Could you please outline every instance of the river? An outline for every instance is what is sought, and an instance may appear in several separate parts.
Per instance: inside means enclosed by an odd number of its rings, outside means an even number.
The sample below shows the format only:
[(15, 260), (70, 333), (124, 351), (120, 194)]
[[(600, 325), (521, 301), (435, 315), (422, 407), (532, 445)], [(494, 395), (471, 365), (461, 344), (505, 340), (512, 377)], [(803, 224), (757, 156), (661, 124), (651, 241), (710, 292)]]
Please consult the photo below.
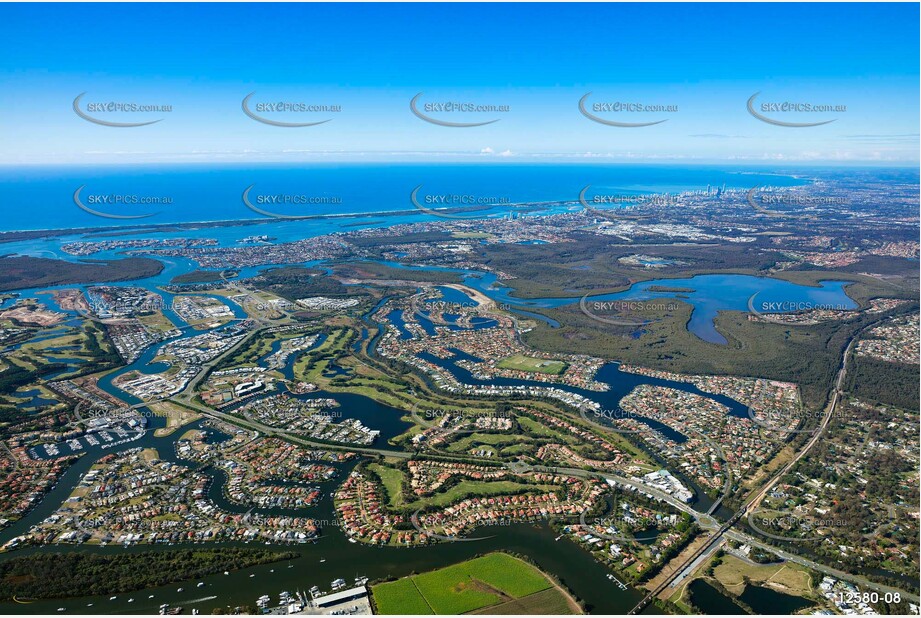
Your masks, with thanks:
[[(540, 567), (557, 576), (596, 613), (618, 614), (631, 609), (642, 595), (632, 589), (623, 591), (605, 577), (607, 570), (583, 550), (565, 538), (558, 541), (548, 525), (516, 524), (477, 531), (485, 540), (412, 548), (372, 547), (350, 542), (335, 525), (325, 525), (319, 542), (295, 547), (302, 555), (290, 563), (267, 565), (204, 579), (202, 588), (190, 582), (118, 595), (114, 602), (102, 597), (35, 602), (27, 605), (12, 603), (0, 604), (3, 613), (54, 613), (59, 606), (67, 607), (67, 613), (153, 613), (162, 602), (198, 609), (203, 613), (229, 606), (254, 605), (259, 595), (307, 589), (314, 585), (326, 590), (333, 579), (396, 577), (448, 565), (491, 550), (504, 549), (530, 556)], [(85, 472), (100, 456), (138, 446), (156, 448), (164, 459), (177, 460), (174, 445), (186, 428), (160, 439), (150, 430), (137, 440), (105, 451), (99, 447), (87, 447), (73, 466), (64, 473), (58, 483), (27, 516), (0, 532), (0, 544), (25, 532), (59, 508)], [(840, 282), (825, 288), (808, 288), (762, 278), (712, 275), (723, 279), (713, 280), (697, 277), (681, 281), (665, 280), (666, 285), (686, 285), (702, 295), (694, 311), (701, 311), (700, 324), (713, 320), (708, 311), (737, 307), (748, 298), (748, 290), (769, 292), (780, 284), (785, 295), (794, 289), (832, 293), (833, 300), (847, 299)], [(606, 393), (563, 387), (596, 400), (606, 409), (617, 409), (620, 399), (640, 383), (665, 386), (710, 397), (728, 406), (732, 414), (745, 415), (745, 407), (729, 398), (702, 393), (692, 385), (622, 372), (617, 363), (605, 364), (596, 379), (611, 386)], [(382, 439), (396, 435), (405, 427), (399, 411), (359, 395), (316, 393), (339, 400), (345, 417), (355, 416), (372, 429), (384, 429)], [(554, 307), (575, 302), (579, 299), (517, 299), (490, 274), (462, 270), (465, 282), (497, 302), (523, 307)], [(164, 341), (146, 349), (136, 361), (109, 374), (100, 381), (101, 388), (133, 405), (140, 402), (112, 384), (115, 378), (133, 370), (149, 373), (164, 368), (152, 363)], [(147, 280), (114, 284), (144, 287), (163, 295), (168, 306), (173, 296), (159, 288), (175, 276), (198, 267), (192, 260), (168, 259), (163, 272)], [(108, 553), (168, 550), (165, 546), (99, 547), (52, 546), (20, 549), (4, 554), (0, 560), (39, 552), (84, 551)], [(332, 501), (326, 495), (317, 505), (297, 511), (301, 514), (333, 523)], [(21, 297), (38, 297), (56, 311), (63, 311), (51, 297), (50, 290), (88, 286), (71, 285), (18, 291)], [(658, 282), (647, 282), (618, 294), (598, 297), (604, 300), (663, 294), (647, 290)], [(223, 474), (215, 473), (209, 495), (223, 507), (239, 510), (239, 506), (228, 504), (222, 494)], [(457, 359), (442, 361), (442, 367), (467, 384), (481, 383), (455, 364)], [(708, 286), (734, 287), (737, 293), (728, 300), (708, 301)], [(245, 315), (241, 307), (221, 296), (219, 300), (229, 305), (238, 319)], [(527, 382), (499, 378), (492, 382), (501, 385), (519, 385)], [(699, 492), (697, 508), (707, 509), (710, 501)], [(257, 274), (261, 269), (242, 269), (240, 279)], [(166, 312), (178, 326), (188, 326), (171, 311)], [(194, 336), (203, 332), (185, 328), (180, 337)], [(162, 425), (163, 419), (152, 417), (149, 430)], [(323, 488), (326, 494), (332, 491), (336, 481), (327, 482)], [(43, 251), (62, 258), (58, 250), (49, 251), (47, 242)], [(680, 433), (672, 432), (673, 439), (682, 440)], [(190, 427), (201, 427), (201, 420)]]
[[(360, 575), (372, 578), (397, 577), (449, 565), (485, 552), (502, 549), (529, 556), (543, 569), (555, 575), (596, 613), (621, 614), (636, 603), (641, 595), (635, 590), (621, 590), (604, 576), (608, 571), (586, 552), (564, 537), (557, 542), (548, 524), (521, 524), (485, 528), (477, 531), (482, 540), (410, 548), (374, 547), (351, 542), (337, 526), (332, 501), (326, 494), (315, 506), (297, 510), (297, 515), (313, 517), (326, 523), (317, 542), (293, 546), (301, 555), (293, 561), (260, 566), (202, 579), (202, 588), (190, 581), (118, 595), (112, 602), (108, 595), (32, 602), (28, 604), (0, 603), (1, 613), (56, 613), (57, 607), (66, 607), (66, 613), (155, 613), (160, 604), (165, 603), (210, 613), (212, 609), (251, 605), (264, 593), (276, 598), (281, 591), (307, 590), (314, 585), (328, 591), (332, 580), (342, 577), (349, 581)], [(58, 484), (29, 515), (0, 533), (0, 543), (20, 534), (52, 513), (68, 496), (85, 471), (102, 455), (112, 451), (86, 452), (63, 476)], [(167, 546), (136, 545), (126, 548), (119, 546), (50, 546), (19, 549), (3, 555), (0, 560), (41, 552), (80, 551), (111, 553), (170, 550)], [(188, 465), (197, 465), (177, 458), (174, 444), (187, 429), (201, 427), (204, 421), (198, 421), (166, 437), (156, 438), (152, 431), (125, 449), (140, 446), (157, 448), (162, 458)], [(226, 500), (221, 491), (225, 479), (222, 473), (205, 469), (214, 479), (208, 494), (220, 507), (233, 512), (249, 510)], [(333, 491), (339, 479), (319, 483), (325, 494)], [(338, 466), (341, 479), (356, 462)], [(279, 514), (283, 511), (273, 509), (254, 509), (257, 513)], [(292, 546), (259, 546), (291, 551)], [(221, 543), (214, 546), (246, 546), (240, 543)], [(163, 419), (154, 419), (154, 427), (161, 423)]]
[[(111, 602), (108, 595), (72, 599), (0, 604), (2, 613), (56, 613), (58, 607), (66, 607), (66, 613), (155, 613), (162, 602), (210, 613), (212, 609), (251, 605), (264, 593), (276, 598), (281, 591), (306, 590), (315, 585), (328, 590), (332, 580), (342, 577), (349, 581), (359, 575), (371, 578), (396, 577), (449, 565), (485, 552), (504, 549), (532, 557), (540, 567), (555, 575), (596, 613), (623, 613), (635, 604), (641, 596), (635, 589), (621, 590), (606, 578), (607, 570), (582, 549), (564, 537), (558, 541), (547, 523), (499, 526), (477, 531), (483, 540), (411, 548), (373, 547), (350, 542), (337, 526), (330, 493), (356, 462), (338, 466), (339, 478), (319, 484), (325, 495), (315, 506), (295, 510), (255, 509), (255, 513), (310, 516), (326, 523), (318, 542), (293, 547), (302, 555), (291, 562), (254, 567), (237, 572), (205, 578), (200, 588), (195, 581), (120, 594)], [(147, 432), (140, 439), (109, 449), (87, 445), (74, 465), (66, 471), (54, 489), (27, 516), (0, 532), (0, 543), (22, 534), (54, 512), (66, 500), (83, 475), (101, 456), (135, 447), (156, 448), (163, 459), (191, 466), (199, 465), (177, 457), (174, 444), (188, 429), (203, 428), (204, 420), (197, 421), (165, 437), (156, 437), (153, 430), (164, 425), (162, 417), (151, 417)], [(332, 397), (339, 401), (344, 417), (361, 419), (366, 425), (382, 430), (382, 441), (401, 433), (409, 424), (399, 419), (402, 412), (357, 394), (320, 392), (311, 393), (310, 397)], [(41, 552), (82, 551), (106, 553), (152, 551), (167, 551), (170, 547), (144, 545), (127, 547), (69, 546), (32, 547), (15, 550), (0, 556), (0, 560)], [(135, 362), (112, 373), (99, 383), (105, 390), (135, 404), (137, 400), (111, 384), (114, 377), (131, 370), (152, 371), (158, 368), (150, 365), (160, 344), (147, 349)], [(225, 510), (239, 513), (249, 509), (228, 501), (222, 491), (226, 476), (212, 467), (201, 470), (213, 478), (207, 496)], [(285, 371), (290, 371), (297, 355), (290, 356)], [(206, 429), (218, 440), (222, 437), (213, 429)], [(193, 336), (200, 331), (184, 331), (183, 336)], [(290, 550), (292, 546), (278, 546), (279, 550)], [(220, 544), (242, 546), (238, 543)]]

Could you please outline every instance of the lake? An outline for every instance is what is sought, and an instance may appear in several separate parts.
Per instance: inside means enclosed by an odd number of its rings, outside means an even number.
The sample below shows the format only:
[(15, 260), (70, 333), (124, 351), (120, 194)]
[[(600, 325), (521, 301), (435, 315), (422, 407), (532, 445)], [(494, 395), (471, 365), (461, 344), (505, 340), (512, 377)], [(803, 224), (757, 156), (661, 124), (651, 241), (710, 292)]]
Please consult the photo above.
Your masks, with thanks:
[[(701, 579), (696, 579), (687, 587), (693, 604), (704, 614), (717, 615), (725, 615), (746, 614), (743, 608), (727, 596), (722, 593), (705, 580)], [(768, 613), (780, 613), (772, 611)]]

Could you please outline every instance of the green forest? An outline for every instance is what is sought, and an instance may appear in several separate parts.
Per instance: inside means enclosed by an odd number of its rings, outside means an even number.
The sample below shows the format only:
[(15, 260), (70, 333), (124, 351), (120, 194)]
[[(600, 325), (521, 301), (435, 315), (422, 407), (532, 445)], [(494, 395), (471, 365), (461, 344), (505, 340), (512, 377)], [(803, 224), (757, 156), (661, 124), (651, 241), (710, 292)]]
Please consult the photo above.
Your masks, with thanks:
[(58, 598), (112, 594), (132, 591), (200, 578), (225, 571), (236, 570), (252, 566), (297, 558), (298, 553), (242, 548), (217, 548), (213, 549), (190, 549), (107, 555), (80, 552), (35, 554), (13, 558), (0, 563), (0, 600)]

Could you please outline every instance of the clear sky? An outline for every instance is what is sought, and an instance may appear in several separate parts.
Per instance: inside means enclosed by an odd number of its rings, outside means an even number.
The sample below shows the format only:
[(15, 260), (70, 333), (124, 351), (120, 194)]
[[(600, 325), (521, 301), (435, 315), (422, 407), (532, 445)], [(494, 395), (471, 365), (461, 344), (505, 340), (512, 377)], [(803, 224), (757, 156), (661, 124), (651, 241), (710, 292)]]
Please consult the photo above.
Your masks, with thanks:
[[(0, 62), (0, 163), (59, 163), (361, 160), (670, 161), (708, 162), (917, 163), (919, 158), (919, 8), (917, 4), (848, 3), (798, 4), (99, 4), (0, 4), (0, 23), (5, 24)], [(332, 121), (312, 127), (284, 128), (255, 121), (242, 112), (241, 100), (252, 91), (251, 107), (273, 101), (341, 107), (337, 112), (264, 112), (261, 117), (286, 122)], [(833, 112), (783, 112), (764, 107), (763, 116), (788, 123), (835, 121), (814, 127), (786, 127), (759, 120), (747, 111), (746, 101), (759, 91), (755, 105), (787, 102), (832, 105)], [(426, 112), (424, 106), (441, 100), (508, 107), (508, 111), (488, 113)], [(90, 113), (87, 104), (111, 102), (172, 106), (170, 112)], [(677, 107), (677, 112), (613, 112), (593, 105), (617, 102)], [(486, 126), (459, 128), (425, 122), (410, 112), (410, 99), (422, 92), (417, 109), (437, 120), (468, 123), (500, 119)], [(85, 91), (80, 108), (94, 118), (117, 122), (162, 121), (132, 128), (101, 126), (76, 115), (73, 100)], [(588, 93), (587, 109), (601, 119), (632, 123), (668, 120), (652, 126), (623, 128), (594, 122), (579, 112), (579, 100)]]

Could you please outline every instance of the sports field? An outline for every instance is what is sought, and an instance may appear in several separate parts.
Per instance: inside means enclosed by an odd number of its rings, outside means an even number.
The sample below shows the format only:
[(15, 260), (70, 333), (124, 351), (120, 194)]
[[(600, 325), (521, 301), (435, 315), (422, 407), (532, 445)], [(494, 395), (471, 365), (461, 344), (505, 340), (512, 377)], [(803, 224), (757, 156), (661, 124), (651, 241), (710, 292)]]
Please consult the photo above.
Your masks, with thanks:
[[(433, 571), (374, 586), (371, 591), (379, 614), (459, 614), (494, 607), (501, 610), (502, 606), (509, 610), (526, 607), (533, 613), (547, 613), (540, 610), (552, 607), (552, 613), (574, 613), (573, 604), (536, 568), (518, 559), (503, 553), (493, 553), (482, 557)], [(529, 602), (530, 597), (535, 597), (535, 602)]]
[(498, 363), (499, 368), (521, 371), (543, 373), (559, 375), (565, 371), (567, 364), (562, 361), (536, 358), (520, 355), (509, 356)]

